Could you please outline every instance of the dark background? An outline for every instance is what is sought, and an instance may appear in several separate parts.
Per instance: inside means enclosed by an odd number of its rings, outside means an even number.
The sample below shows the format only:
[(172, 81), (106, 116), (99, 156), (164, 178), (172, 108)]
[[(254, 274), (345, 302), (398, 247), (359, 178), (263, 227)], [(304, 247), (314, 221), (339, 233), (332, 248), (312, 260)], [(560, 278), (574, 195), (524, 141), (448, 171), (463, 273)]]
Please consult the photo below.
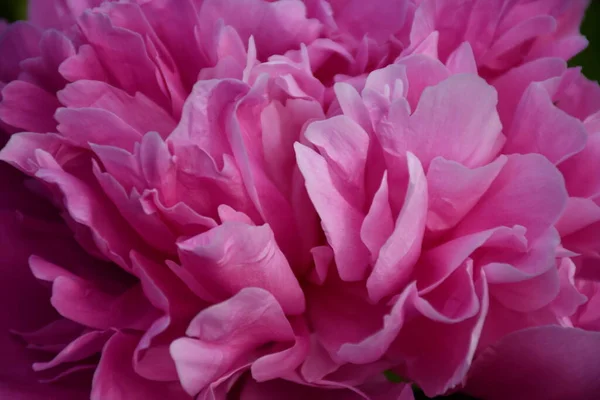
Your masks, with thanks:
[[(582, 33), (586, 36), (590, 43), (587, 49), (569, 62), (572, 67), (578, 65), (583, 67), (583, 73), (591, 79), (600, 81), (600, 0), (593, 0), (586, 14), (582, 27)], [(26, 0), (0, 0), (0, 19), (4, 19), (9, 21), (13, 21), (26, 18)], [(458, 400), (462, 399), (464, 400), (473, 399), (463, 395), (455, 395), (436, 399)], [(416, 392), (416, 400), (421, 400), (428, 399), (422, 393)]]

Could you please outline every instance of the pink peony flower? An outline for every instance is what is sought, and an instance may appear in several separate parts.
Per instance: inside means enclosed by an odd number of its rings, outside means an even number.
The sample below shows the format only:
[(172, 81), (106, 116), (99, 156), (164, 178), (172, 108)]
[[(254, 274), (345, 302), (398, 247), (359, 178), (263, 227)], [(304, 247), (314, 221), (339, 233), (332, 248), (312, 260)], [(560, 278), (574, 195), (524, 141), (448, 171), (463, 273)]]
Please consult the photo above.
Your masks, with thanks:
[(0, 26), (0, 158), (2, 266), (3, 334), (0, 346), (9, 359), (0, 366), (0, 397), (31, 399), (276, 399), (283, 398), (412, 400), (412, 386), (385, 379), (391, 372), (433, 396), (461, 390), (483, 398), (595, 398), (597, 392), (600, 291), (600, 178), (589, 171), (599, 166), (600, 88), (564, 63), (587, 44), (578, 31), (586, 1), (473, 1), (206, 0), (30, 1), (29, 21)]

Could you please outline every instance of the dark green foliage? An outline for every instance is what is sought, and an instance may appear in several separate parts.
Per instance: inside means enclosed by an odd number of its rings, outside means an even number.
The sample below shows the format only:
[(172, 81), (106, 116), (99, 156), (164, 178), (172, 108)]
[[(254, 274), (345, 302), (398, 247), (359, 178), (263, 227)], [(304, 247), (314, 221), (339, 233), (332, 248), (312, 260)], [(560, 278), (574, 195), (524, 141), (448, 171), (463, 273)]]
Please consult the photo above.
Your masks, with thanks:
[(586, 37), (590, 43), (588, 48), (571, 60), (570, 65), (574, 66), (578, 65), (583, 67), (583, 73), (589, 78), (595, 80), (600, 81), (600, 0), (594, 0), (589, 7), (584, 20), (581, 31)]

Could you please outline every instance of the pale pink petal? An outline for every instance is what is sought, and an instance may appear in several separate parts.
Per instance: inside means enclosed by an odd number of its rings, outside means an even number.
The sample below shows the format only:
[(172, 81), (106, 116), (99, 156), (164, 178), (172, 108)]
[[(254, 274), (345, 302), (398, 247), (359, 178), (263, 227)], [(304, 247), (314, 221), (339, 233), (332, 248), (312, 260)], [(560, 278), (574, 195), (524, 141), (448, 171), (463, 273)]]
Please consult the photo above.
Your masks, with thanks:
[(138, 92), (132, 96), (125, 92), (104, 82), (85, 80), (80, 80), (68, 85), (62, 90), (57, 93), (58, 100), (67, 108), (91, 108), (105, 110), (115, 115), (142, 134), (152, 131), (158, 132), (165, 138), (175, 127), (175, 122), (169, 114), (142, 93)]
[(366, 286), (371, 300), (377, 302), (383, 298), (394, 293), (405, 285), (421, 252), (422, 241), (426, 222), (428, 198), (426, 177), (420, 162), (412, 153), (408, 153), (408, 167), (410, 178), (403, 207), (395, 223), (394, 231), (382, 246), (373, 269), (366, 282)]
[(476, 167), (491, 161), (495, 156), (503, 139), (500, 122), (495, 108), (497, 97), (495, 91), (479, 77), (466, 75), (455, 75), (435, 86), (425, 89), (413, 114), (409, 117), (396, 113), (391, 118), (389, 135), (394, 135), (390, 140), (393, 144), (393, 150), (399, 154), (409, 151), (413, 152), (421, 161), (426, 171), (434, 157), (440, 156), (450, 160), (459, 162), (468, 167)]
[(427, 87), (437, 85), (450, 76), (450, 72), (447, 67), (442, 64), (436, 57), (431, 57), (421, 54), (414, 54), (409, 56), (397, 59), (396, 63), (405, 67), (406, 71), (407, 91), (407, 99), (412, 110), (416, 109), (423, 92)]
[(563, 174), (570, 196), (586, 198), (593, 198), (600, 195), (600, 180), (595, 173), (590, 173), (590, 171), (598, 171), (600, 167), (600, 135), (594, 134), (587, 137), (587, 143), (582, 151), (565, 161), (559, 168)]
[(193, 319), (187, 331), (189, 337), (176, 340), (171, 346), (171, 351), (182, 385), (189, 394), (196, 395), (212, 382), (236, 367), (240, 363), (245, 364), (255, 353), (256, 348), (271, 342), (288, 342), (294, 340), (294, 331), (274, 297), (262, 289), (247, 288), (228, 300), (204, 310)]
[(464, 217), (468, 214), (490, 187), (506, 163), (507, 159), (501, 156), (491, 163), (482, 167), (471, 169), (454, 162), (439, 158), (433, 160), (427, 173), (427, 177), (429, 200), (429, 208), (427, 218), (427, 228), (434, 232), (446, 230), (452, 228)]
[(534, 39), (536, 37), (551, 33), (556, 29), (556, 21), (551, 16), (543, 15), (539, 15), (515, 25), (501, 35), (485, 53), (481, 60), (487, 66), (494, 69), (498, 69), (509, 68), (514, 61), (511, 57), (505, 55), (519, 46), (528, 40)]
[(292, 347), (282, 346), (283, 350), (262, 356), (253, 363), (251, 367), (251, 372), (252, 376), (256, 381), (261, 382), (272, 380), (292, 372), (303, 363), (307, 356), (310, 345), (310, 341), (307, 328), (304, 321), (298, 319), (292, 321), (292, 325), (296, 333), (295, 342)]
[(87, 147), (91, 144), (95, 144), (118, 147), (133, 153), (134, 145), (141, 140), (142, 135), (119, 117), (105, 110), (97, 108), (81, 108), (75, 109), (65, 108), (61, 108), (56, 111), (55, 117), (58, 125), (55, 129), (63, 136), (70, 141), (82, 147)]
[(564, 61), (556, 58), (543, 58), (522, 65), (507, 72), (492, 82), (498, 93), (498, 112), (505, 128), (506, 129), (510, 128), (515, 115), (514, 113), (525, 91), (532, 82), (540, 82), (554, 77), (561, 76), (566, 70), (567, 66)]
[(481, 231), (499, 226), (511, 227), (515, 225), (521, 225), (527, 229), (526, 235), (529, 240), (534, 241), (556, 222), (564, 209), (567, 198), (562, 178), (556, 168), (545, 158), (539, 155), (531, 154), (529, 155), (514, 155), (509, 157), (507, 162), (490, 188), (475, 207), (458, 226), (455, 235), (464, 234)]
[(325, 121), (313, 122), (306, 129), (305, 136), (319, 151), (328, 164), (329, 173), (334, 181), (336, 188), (341, 191), (347, 201), (354, 205), (357, 209), (361, 209), (365, 200), (364, 181), (365, 167), (369, 144), (368, 134), (352, 120), (344, 116), (336, 116)]
[(558, 272), (560, 279), (560, 290), (558, 294), (551, 304), (551, 307), (557, 315), (568, 317), (573, 315), (579, 307), (587, 303), (589, 299), (585, 294), (579, 291), (576, 285), (575, 280), (576, 267), (572, 260), (568, 258), (563, 258), (560, 263)]
[(550, 95), (541, 84), (533, 83), (526, 90), (514, 114), (514, 122), (506, 133), (507, 141), (503, 151), (508, 154), (513, 153), (538, 153), (543, 155), (555, 164), (559, 164), (570, 156), (579, 152), (584, 148), (587, 139), (587, 135), (583, 125), (580, 121), (560, 110), (553, 105)]
[(453, 74), (464, 73), (473, 74), (477, 74), (477, 67), (476, 62), (471, 45), (467, 42), (463, 42), (459, 47), (451, 53), (446, 62), (446, 66)]
[(314, 151), (303, 145), (296, 144), (295, 149), (299, 167), (306, 181), (306, 186), (311, 199), (322, 220), (321, 224), (335, 255), (336, 262), (341, 278), (347, 280), (360, 280), (364, 275), (368, 260), (368, 251), (360, 239), (360, 226), (365, 216), (344, 197), (334, 185), (326, 160)]
[(382, 177), (381, 184), (374, 196), (369, 210), (366, 215), (361, 227), (360, 233), (362, 241), (369, 250), (371, 254), (371, 258), (372, 262), (376, 261), (379, 257), (380, 251), (388, 239), (394, 231), (395, 224), (393, 218), (389, 197), (387, 170)]
[(295, 314), (303, 312), (305, 305), (303, 293), (285, 257), (275, 242), (272, 230), (267, 225), (255, 226), (234, 222), (226, 223), (178, 244), (180, 258), (183, 266), (200, 282), (207, 285), (216, 298), (223, 300), (244, 288), (251, 287), (260, 287), (270, 292), (279, 302), (286, 313)]

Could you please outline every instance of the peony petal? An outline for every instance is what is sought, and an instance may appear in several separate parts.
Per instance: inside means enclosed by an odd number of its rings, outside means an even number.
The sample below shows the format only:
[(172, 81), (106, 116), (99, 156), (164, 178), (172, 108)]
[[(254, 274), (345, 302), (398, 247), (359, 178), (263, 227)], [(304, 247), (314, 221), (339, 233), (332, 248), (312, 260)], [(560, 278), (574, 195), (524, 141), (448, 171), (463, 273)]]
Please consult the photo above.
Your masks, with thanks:
[(428, 199), (427, 184), (423, 169), (418, 159), (411, 153), (407, 153), (408, 159), (408, 166), (410, 178), (403, 207), (395, 223), (394, 231), (381, 248), (376, 263), (366, 283), (369, 296), (372, 301), (377, 302), (401, 288), (406, 284), (412, 272), (412, 268), (420, 256), (423, 236), (425, 229)]
[(424, 90), (416, 110), (407, 122), (400, 114), (391, 116), (390, 127), (394, 132), (395, 151), (399, 154), (411, 150), (421, 161), (426, 171), (429, 167), (429, 163), (438, 155), (452, 161), (456, 161), (468, 167), (475, 167), (490, 162), (495, 156), (503, 139), (501, 133), (501, 125), (495, 109), (497, 98), (495, 91), (480, 78), (467, 75), (455, 75), (437, 85)]
[(284, 350), (263, 356), (256, 360), (251, 367), (251, 373), (253, 378), (258, 382), (262, 382), (278, 378), (285, 374), (292, 372), (301, 365), (306, 358), (308, 354), (310, 343), (308, 335), (308, 329), (304, 324), (306, 322), (299, 320), (293, 320), (293, 325), (294, 329), (297, 333), (294, 345)]
[(36, 25), (45, 28), (68, 28), (73, 24), (78, 16), (86, 10), (100, 5), (103, 0), (54, 0), (50, 1), (42, 0), (30, 0), (28, 3), (28, 18)]
[(91, 144), (95, 144), (118, 147), (126, 150), (132, 153), (135, 144), (141, 140), (142, 135), (132, 127), (114, 114), (104, 110), (96, 108), (81, 108), (75, 109), (61, 108), (56, 111), (55, 117), (58, 123), (57, 130), (70, 141), (82, 147), (87, 147)]
[(161, 399), (188, 400), (192, 398), (185, 394), (178, 383), (165, 383), (152, 381), (144, 379), (135, 373), (132, 367), (132, 360), (134, 348), (139, 340), (137, 336), (126, 333), (116, 332), (105, 346), (100, 362), (95, 373), (92, 387), (91, 400), (102, 400), (106, 399), (123, 400), (141, 396), (146, 399)]
[(39, 44), (42, 34), (39, 28), (27, 22), (19, 21), (10, 25), (0, 34), (0, 53), (4, 55), (0, 60), (0, 81), (9, 82), (18, 78), (19, 73), (21, 72), (20, 63), (25, 60), (40, 55), (40, 49)]
[(368, 134), (352, 120), (344, 116), (337, 116), (324, 121), (312, 122), (305, 131), (305, 137), (313, 144), (328, 163), (331, 176), (338, 190), (342, 190), (343, 196), (360, 210), (364, 202), (364, 177), (369, 141)]
[(581, 122), (555, 107), (549, 94), (541, 84), (532, 83), (525, 92), (515, 112), (513, 125), (507, 132), (507, 141), (503, 151), (508, 154), (515, 153), (540, 153), (557, 165), (574, 154), (580, 152), (585, 146), (587, 135)]
[(469, 42), (463, 42), (455, 51), (451, 53), (446, 62), (446, 67), (454, 74), (458, 74), (462, 73), (469, 74), (477, 74), (477, 67), (475, 57), (473, 53), (473, 50)]
[[(429, 397), (445, 393), (463, 382), (471, 364), (487, 314), (488, 306), (488, 297), (485, 279), (483, 274), (475, 283), (475, 287), (471, 286), (472, 295), (480, 299), (477, 312), (473, 317), (458, 323), (446, 323), (430, 319), (426, 312), (421, 316), (406, 322), (392, 350), (399, 352), (400, 357), (407, 360), (407, 374), (413, 378)], [(415, 305), (421, 312), (425, 311), (418, 298)]]
[(84, 325), (100, 329), (121, 328), (126, 328), (143, 330), (148, 328), (153, 321), (158, 317), (157, 312), (148, 303), (142, 292), (140, 287), (136, 287), (120, 295), (116, 296), (108, 293), (104, 293), (90, 283), (82, 280), (62, 276), (55, 279), (53, 284), (52, 305), (65, 317), (78, 322)]
[(565, 161), (559, 168), (563, 175), (570, 195), (576, 197), (589, 198), (593, 198), (600, 195), (600, 181), (595, 174), (588, 171), (597, 171), (600, 166), (600, 134), (590, 135), (587, 139), (587, 143), (582, 151)]
[(305, 306), (303, 293), (285, 257), (275, 242), (273, 234), (268, 225), (256, 226), (233, 222), (226, 223), (178, 244), (179, 254), (183, 264), (199, 282), (210, 283), (210, 290), (216, 298), (224, 299), (247, 287), (259, 287), (271, 292), (287, 314), (296, 314), (303, 312)]
[(599, 372), (598, 363), (600, 344), (600, 334), (596, 332), (589, 332), (578, 329), (553, 326), (546, 326), (527, 329), (510, 334), (480, 354), (472, 367), (466, 388), (469, 393), (475, 396), (492, 400), (509, 398), (518, 400), (522, 399), (541, 398), (556, 400), (570, 398), (593, 400), (600, 389), (600, 383), (597, 378)]
[(522, 97), (526, 90), (532, 82), (540, 82), (555, 77), (561, 76), (566, 70), (567, 66), (564, 61), (556, 58), (543, 58), (522, 65), (509, 71), (492, 82), (498, 93), (498, 112), (505, 129), (510, 129), (515, 115), (515, 111)]
[(477, 168), (469, 169), (457, 163), (440, 158), (434, 158), (427, 173), (429, 200), (429, 208), (427, 218), (427, 228), (434, 232), (443, 231), (454, 227), (464, 217), (469, 213), (493, 183), (507, 161), (507, 157), (501, 156), (490, 164)]
[(112, 77), (117, 85), (131, 95), (139, 91), (143, 93), (159, 105), (164, 106), (168, 104), (165, 96), (159, 86), (155, 71), (156, 66), (150, 59), (141, 35), (132, 31), (115, 26), (108, 16), (102, 13), (86, 10), (78, 20), (78, 24), (89, 44), (93, 46), (98, 60), (108, 75)]
[(22, 71), (19, 77), (20, 80), (27, 81), (36, 85), (52, 94), (61, 89), (68, 82), (60, 74), (58, 70), (62, 62), (75, 54), (75, 49), (73, 44), (68, 37), (57, 31), (50, 30), (43, 33), (39, 46), (41, 53), (39, 57), (30, 58), (21, 62), (20, 65)]
[(0, 102), (0, 120), (7, 124), (21, 129), (21, 130), (44, 133), (56, 131), (56, 123), (53, 117), (56, 110), (60, 105), (54, 96), (39, 87), (24, 81), (13, 81), (2, 89), (2, 102)]
[(353, 35), (356, 39), (361, 40), (366, 34), (379, 42), (384, 41), (397, 32), (401, 30), (407, 18), (408, 3), (400, 0), (379, 0), (371, 2), (368, 5), (361, 1), (349, 1), (333, 0), (329, 2), (332, 7), (336, 22), (341, 29)]
[(212, 382), (234, 368), (239, 363), (245, 364), (245, 360), (251, 357), (256, 348), (273, 341), (287, 342), (294, 340), (294, 332), (275, 298), (263, 289), (247, 288), (226, 301), (206, 309), (197, 315), (190, 324), (186, 334), (192, 338), (181, 338), (171, 344), (171, 355), (175, 361), (182, 386), (191, 395), (197, 394)]
[(372, 263), (376, 261), (380, 255), (380, 251), (388, 239), (394, 233), (394, 221), (389, 199), (387, 170), (382, 177), (381, 184), (374, 196), (369, 210), (362, 224), (360, 233), (362, 241), (369, 250), (371, 254)]
[(545, 158), (537, 154), (509, 156), (506, 164), (490, 188), (477, 205), (457, 227), (456, 236), (484, 230), (499, 226), (511, 227), (515, 225), (521, 225), (527, 229), (526, 237), (533, 242), (557, 221), (565, 206), (567, 197), (562, 178), (554, 166)]
[[(234, 27), (241, 37), (242, 41), (246, 43), (252, 34), (257, 44), (258, 55), (261, 60), (266, 60), (269, 55), (282, 54), (287, 50), (299, 48), (300, 43), (309, 43), (318, 37), (321, 27), (319, 21), (306, 18), (306, 7), (301, 1), (293, 0), (286, 0), (278, 2), (268, 2), (260, 0), (245, 0), (241, 1), (225, 0), (209, 0), (203, 2), (199, 11), (200, 15), (200, 24), (209, 27), (221, 17), (226, 24)], [(243, 15), (237, 12), (240, 8), (245, 10)], [(269, 21), (269, 24), (264, 24), (263, 21)]]
[(94, 331), (82, 335), (69, 344), (54, 357), (51, 361), (45, 362), (38, 362), (33, 364), (34, 371), (44, 371), (44, 370), (56, 367), (64, 363), (76, 362), (100, 353), (104, 345), (114, 332), (110, 331)]
[(68, 85), (62, 90), (57, 93), (58, 100), (66, 107), (79, 109), (84, 108), (93, 108), (108, 111), (122, 120), (141, 134), (151, 131), (158, 131), (162, 137), (166, 137), (176, 126), (175, 121), (168, 113), (143, 94), (139, 92), (132, 96), (127, 93), (104, 82), (85, 80), (80, 80)]
[(299, 167), (306, 181), (306, 186), (310, 197), (321, 218), (323, 229), (334, 252), (337, 267), (342, 279), (354, 281), (362, 279), (366, 271), (369, 255), (367, 249), (360, 239), (360, 227), (365, 216), (343, 196), (334, 184), (326, 160), (308, 147), (296, 143), (295, 148)]

